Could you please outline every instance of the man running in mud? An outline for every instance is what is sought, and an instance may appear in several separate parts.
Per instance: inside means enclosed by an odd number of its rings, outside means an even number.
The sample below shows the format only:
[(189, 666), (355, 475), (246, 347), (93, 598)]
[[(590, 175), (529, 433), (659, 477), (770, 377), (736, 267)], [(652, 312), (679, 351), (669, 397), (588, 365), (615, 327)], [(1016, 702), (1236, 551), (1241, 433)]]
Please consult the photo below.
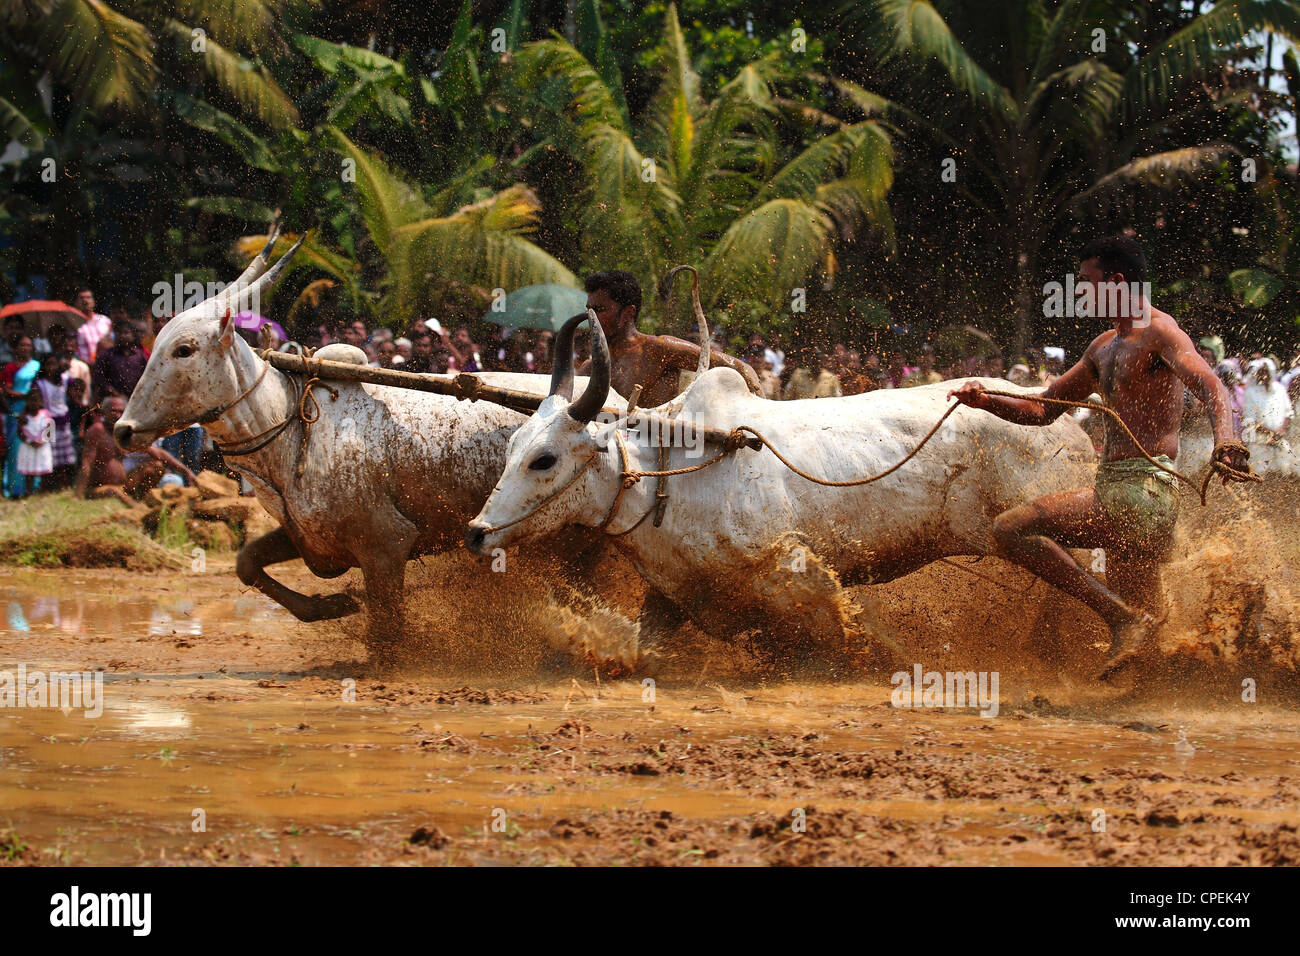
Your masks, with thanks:
[[(1173, 476), (1153, 466), (1108, 415), (1102, 461), (1098, 466), (1095, 487), (1055, 493), (999, 514), (993, 526), (1001, 554), (1097, 611), (1111, 629), (1111, 648), (1099, 678), (1104, 680), (1142, 653), (1162, 615), (1160, 564), (1167, 559), (1178, 509), (1179, 491)], [(1076, 290), (1086, 296), (1089, 286), (1096, 305), (1090, 313), (1115, 325), (1092, 341), (1079, 362), (1047, 387), (1044, 397), (1082, 401), (1095, 391), (1118, 413), (1144, 449), (1168, 468), (1178, 453), (1184, 385), (1209, 409), (1215, 438), (1214, 460), (1244, 471), (1249, 452), (1235, 438), (1228, 392), (1172, 317), (1150, 306), (1145, 287), (1146, 259), (1137, 241), (1124, 237), (1092, 240), (1082, 250)], [(987, 395), (979, 382), (966, 382), (948, 396), (1017, 424), (1045, 426), (1069, 409), (1064, 406)], [(1106, 549), (1105, 587), (1078, 565), (1066, 547)], [(1106, 295), (1109, 282), (1143, 290), (1138, 295)]]
[[(595, 311), (609, 345), (612, 363), (611, 385), (620, 395), (629, 396), (633, 387), (639, 383), (643, 388), (638, 405), (643, 408), (654, 408), (679, 394), (679, 372), (696, 370), (700, 351), (698, 345), (676, 337), (647, 335), (637, 330), (636, 321), (642, 299), (640, 285), (632, 274), (622, 270), (609, 270), (595, 273), (586, 279), (585, 288), (588, 294), (587, 307)], [(759, 393), (760, 386), (757, 375), (745, 362), (711, 349), (711, 366), (724, 365), (738, 371), (745, 379), (751, 392)], [(578, 374), (589, 374), (589, 360), (578, 369)]]

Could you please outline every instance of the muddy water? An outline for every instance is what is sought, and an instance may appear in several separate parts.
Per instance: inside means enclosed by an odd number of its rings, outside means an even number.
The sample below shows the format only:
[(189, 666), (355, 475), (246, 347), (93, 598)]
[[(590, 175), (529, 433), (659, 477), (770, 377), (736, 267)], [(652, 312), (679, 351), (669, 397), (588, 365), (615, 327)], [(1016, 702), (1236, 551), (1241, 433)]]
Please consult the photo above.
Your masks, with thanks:
[(0, 671), (102, 670), (105, 680), (101, 716), (50, 708), (0, 708), (0, 832), (0, 861), (89, 863), (491, 863), (495, 862), (1048, 864), (1065, 863), (1300, 863), (1300, 719), (1285, 701), (1211, 706), (1186, 697), (1087, 688), (1069, 678), (1047, 681), (1038, 668), (1006, 673), (998, 717), (982, 717), (972, 709), (904, 709), (891, 706), (888, 679), (813, 685), (719, 676), (692, 659), (654, 682), (602, 680), (598, 672), (412, 673), (383, 681), (367, 676), (362, 645), (347, 639), (349, 625), (302, 626), (257, 594), (241, 593), (227, 568), (201, 575), (124, 576), (119, 572), (0, 573), (8, 624), (0, 641)]

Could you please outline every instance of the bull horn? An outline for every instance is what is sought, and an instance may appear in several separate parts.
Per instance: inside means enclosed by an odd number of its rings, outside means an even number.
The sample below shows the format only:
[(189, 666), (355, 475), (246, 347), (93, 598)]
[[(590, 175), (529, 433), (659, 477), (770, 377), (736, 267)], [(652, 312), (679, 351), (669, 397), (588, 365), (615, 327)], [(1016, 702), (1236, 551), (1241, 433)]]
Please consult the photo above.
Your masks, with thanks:
[(243, 306), (247, 298), (258, 297), (273, 285), (305, 240), (308, 234), (304, 234), (275, 264), (272, 268), (264, 273), (253, 283), (236, 294), (235, 304)]
[(573, 340), (577, 326), (588, 318), (585, 312), (573, 316), (564, 323), (556, 335), (553, 345), (553, 368), (550, 389), (548, 395), (559, 395), (567, 400), (572, 401), (574, 386)]
[(671, 293), (672, 282), (678, 273), (689, 270), (692, 275), (692, 302), (700, 338), (700, 356), (697, 364), (696, 377), (700, 376), (709, 369), (711, 346), (709, 330), (699, 297), (699, 283), (697, 270), (691, 265), (681, 265), (671, 269), (664, 277), (660, 285), (659, 294), (661, 300), (667, 300)]
[(267, 241), (262, 250), (253, 258), (235, 281), (213, 296), (193, 306), (182, 314), (196, 315), (201, 314), (207, 315), (214, 314), (220, 317), (234, 298), (239, 295), (254, 281), (261, 276), (267, 265), (272, 250), (280, 235), (279, 224), (277, 220), (272, 225)]
[(280, 235), (280, 227), (277, 221), (272, 224), (266, 243), (260, 252), (252, 259), (238, 278), (231, 285), (226, 287), (211, 300), (218, 311), (229, 300), (258, 278), (266, 269), (271, 253)]
[(590, 325), (592, 344), (592, 363), (588, 385), (582, 394), (568, 409), (568, 414), (575, 420), (584, 424), (592, 421), (602, 410), (609, 393), (611, 381), (611, 359), (608, 345), (602, 328), (594, 311), (588, 308), (586, 317)]

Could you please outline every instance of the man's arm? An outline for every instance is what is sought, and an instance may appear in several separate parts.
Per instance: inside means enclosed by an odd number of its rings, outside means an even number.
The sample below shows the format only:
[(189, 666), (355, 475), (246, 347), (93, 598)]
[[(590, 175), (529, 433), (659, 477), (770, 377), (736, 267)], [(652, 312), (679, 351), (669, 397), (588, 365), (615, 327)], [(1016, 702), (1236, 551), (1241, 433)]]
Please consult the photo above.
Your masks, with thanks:
[[(659, 348), (659, 353), (664, 366), (693, 372), (698, 366), (700, 351), (699, 346), (686, 340), (670, 336), (657, 336), (656, 341)], [(756, 372), (746, 363), (715, 349), (710, 349), (710, 367), (723, 366), (733, 369), (743, 376), (751, 393), (761, 394), (761, 386)]]
[[(1045, 403), (1031, 398), (1011, 398), (987, 395), (982, 383), (971, 381), (948, 393), (948, 398), (955, 398), (963, 404), (988, 411), (1012, 423), (1031, 426), (1048, 426), (1068, 410), (1069, 406)], [(1091, 345), (1077, 364), (1059, 377), (1041, 393), (1043, 397), (1083, 402), (1091, 394), (1097, 391), (1098, 379)]]
[(1158, 353), (1160, 357), (1191, 392), (1209, 410), (1216, 446), (1236, 438), (1233, 428), (1231, 403), (1226, 387), (1198, 353), (1188, 335), (1176, 326), (1160, 329), (1161, 338)]
[(192, 485), (196, 480), (196, 476), (191, 470), (163, 448), (152, 445), (146, 450), (148, 454), (165, 465), (172, 470), (185, 475)]

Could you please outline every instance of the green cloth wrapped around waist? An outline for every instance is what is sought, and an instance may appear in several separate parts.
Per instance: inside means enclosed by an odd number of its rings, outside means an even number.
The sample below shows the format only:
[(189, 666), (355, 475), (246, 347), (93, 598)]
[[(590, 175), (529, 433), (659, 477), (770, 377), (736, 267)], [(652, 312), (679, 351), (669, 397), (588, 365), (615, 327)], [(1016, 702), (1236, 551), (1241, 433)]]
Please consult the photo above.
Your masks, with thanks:
[[(1135, 547), (1164, 545), (1172, 534), (1177, 517), (1179, 501), (1178, 478), (1139, 457), (1099, 463), (1096, 476), (1096, 493), (1114, 528)], [(1154, 459), (1169, 468), (1173, 468), (1173, 460), (1166, 455), (1156, 455)]]

